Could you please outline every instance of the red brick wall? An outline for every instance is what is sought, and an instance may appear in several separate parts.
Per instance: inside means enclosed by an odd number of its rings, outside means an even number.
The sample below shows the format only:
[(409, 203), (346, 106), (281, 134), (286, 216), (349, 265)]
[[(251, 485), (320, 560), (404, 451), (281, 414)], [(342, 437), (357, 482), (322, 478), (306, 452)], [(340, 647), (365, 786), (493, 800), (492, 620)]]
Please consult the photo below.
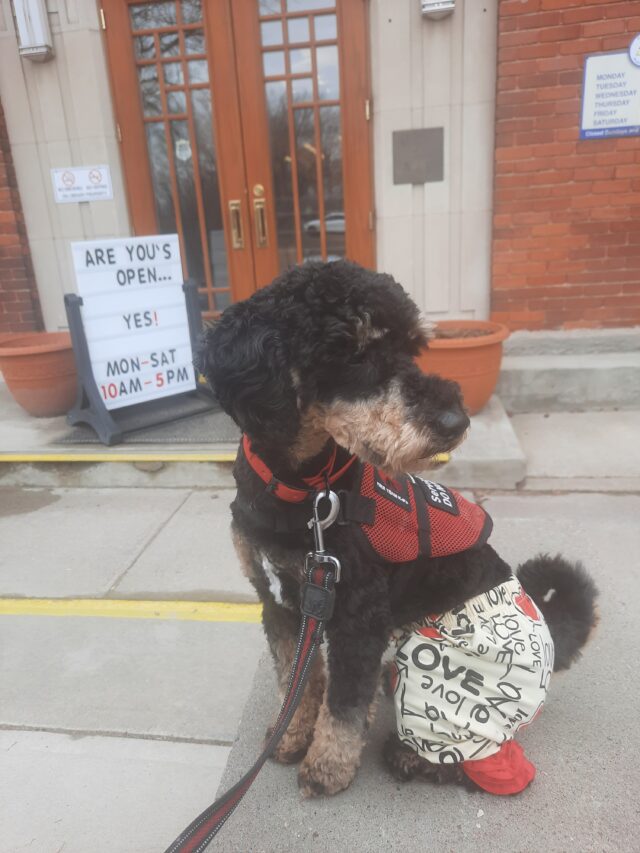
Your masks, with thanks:
[(13, 164), (4, 113), (0, 103), (0, 332), (24, 332), (42, 329), (42, 322), (38, 298)]
[(640, 31), (640, 2), (632, 0), (500, 0), (499, 21), (492, 281), (492, 317), (515, 328), (562, 328), (640, 325), (640, 138), (579, 141), (579, 129), (583, 67), (585, 54), (628, 48), (633, 35)]

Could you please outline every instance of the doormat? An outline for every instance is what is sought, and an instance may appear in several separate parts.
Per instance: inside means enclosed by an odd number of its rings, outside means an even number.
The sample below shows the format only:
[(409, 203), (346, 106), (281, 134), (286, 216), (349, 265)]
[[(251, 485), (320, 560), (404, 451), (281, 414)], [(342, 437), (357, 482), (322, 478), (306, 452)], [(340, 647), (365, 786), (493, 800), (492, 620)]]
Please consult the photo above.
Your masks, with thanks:
[[(158, 425), (124, 433), (122, 444), (153, 444), (200, 445), (238, 442), (240, 435), (240, 430), (230, 417), (218, 408)], [(58, 441), (57, 444), (68, 445), (101, 444), (95, 432), (89, 426), (76, 426)]]

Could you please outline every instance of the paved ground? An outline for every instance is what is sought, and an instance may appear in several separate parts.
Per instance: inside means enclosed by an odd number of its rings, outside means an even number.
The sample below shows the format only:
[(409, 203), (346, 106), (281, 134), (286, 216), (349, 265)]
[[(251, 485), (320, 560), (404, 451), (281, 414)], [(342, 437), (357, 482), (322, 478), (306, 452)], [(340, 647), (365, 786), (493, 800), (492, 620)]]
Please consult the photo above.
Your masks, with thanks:
[[(540, 769), (534, 788), (518, 800), (502, 801), (452, 790), (434, 791), (416, 785), (400, 790), (383, 775), (376, 742), (385, 729), (384, 713), (356, 785), (340, 798), (303, 804), (298, 798), (294, 770), (269, 765), (217, 849), (252, 851), (293, 851), (301, 848), (361, 851), (412, 850), (498, 851), (635, 850), (639, 819), (635, 808), (639, 761), (634, 714), (640, 697), (631, 650), (638, 598), (636, 563), (640, 547), (640, 465), (637, 458), (638, 412), (600, 420), (582, 414), (557, 422), (538, 416), (520, 416), (514, 422), (523, 445), (527, 446), (536, 488), (570, 489), (566, 494), (531, 493), (479, 494), (496, 521), (492, 542), (514, 563), (543, 548), (583, 559), (601, 584), (603, 624), (580, 666), (556, 681), (544, 718), (525, 735), (528, 750)], [(155, 853), (164, 849), (172, 837), (215, 795), (265, 643), (259, 625), (234, 622), (0, 614), (0, 853), (32, 850), (41, 853)], [(0, 488), (0, 597), (253, 601), (252, 589), (238, 573), (228, 537), (229, 489), (73, 488)], [(273, 710), (269, 666), (262, 667), (227, 774), (230, 781), (247, 766)], [(632, 494), (615, 494), (623, 480)], [(576, 494), (575, 489), (601, 489), (591, 494)]]
[[(422, 783), (398, 784), (385, 773), (380, 754), (383, 741), (392, 725), (391, 703), (385, 698), (356, 780), (348, 791), (333, 798), (302, 801), (296, 786), (296, 769), (269, 763), (215, 845), (215, 850), (260, 853), (287, 853), (292, 850), (369, 852), (374, 851), (454, 851), (458, 853), (524, 853), (578, 851), (637, 852), (640, 817), (637, 806), (637, 789), (640, 778), (640, 741), (634, 735), (640, 693), (636, 677), (637, 667), (634, 652), (640, 593), (637, 577), (637, 555), (640, 549), (640, 495), (509, 495), (488, 497), (485, 505), (497, 524), (492, 543), (513, 564), (543, 548), (584, 560), (601, 588), (601, 625), (586, 649), (582, 660), (568, 672), (554, 677), (544, 715), (519, 738), (539, 772), (531, 788), (516, 798), (499, 798), (452, 788), (438, 788)], [(266, 661), (258, 672), (241, 727), (242, 739), (234, 746), (221, 787), (234, 783), (250, 765), (263, 736), (265, 724), (275, 712), (273, 675)]]

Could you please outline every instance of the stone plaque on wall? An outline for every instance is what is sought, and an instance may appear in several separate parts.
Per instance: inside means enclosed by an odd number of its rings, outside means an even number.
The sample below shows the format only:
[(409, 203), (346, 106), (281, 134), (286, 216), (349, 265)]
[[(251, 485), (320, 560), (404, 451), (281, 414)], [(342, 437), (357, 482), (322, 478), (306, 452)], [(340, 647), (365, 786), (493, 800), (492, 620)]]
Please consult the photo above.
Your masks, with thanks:
[(444, 127), (435, 127), (398, 131), (394, 131), (392, 135), (393, 163), (393, 184), (420, 184), (430, 182), (438, 182), (444, 180)]

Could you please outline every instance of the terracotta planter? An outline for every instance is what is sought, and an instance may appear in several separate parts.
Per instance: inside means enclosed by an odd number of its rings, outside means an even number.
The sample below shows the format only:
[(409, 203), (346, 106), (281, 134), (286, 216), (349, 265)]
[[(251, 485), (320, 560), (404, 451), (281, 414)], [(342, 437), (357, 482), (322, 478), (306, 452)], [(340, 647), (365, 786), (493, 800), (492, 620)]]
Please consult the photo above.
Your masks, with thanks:
[(77, 376), (70, 336), (67, 332), (16, 334), (0, 341), (0, 367), (7, 385), (14, 398), (29, 414), (40, 417), (48, 417), (65, 414), (74, 404), (77, 387)]
[(488, 333), (466, 337), (437, 337), (430, 341), (429, 346), (417, 359), (419, 366), (427, 373), (434, 373), (459, 383), (463, 394), (465, 406), (471, 415), (478, 413), (488, 402), (497, 384), (502, 356), (502, 344), (511, 332), (507, 327), (498, 323), (487, 321), (463, 320), (452, 320), (437, 322), (437, 329), (450, 334), (458, 330), (462, 331), (481, 330)]

